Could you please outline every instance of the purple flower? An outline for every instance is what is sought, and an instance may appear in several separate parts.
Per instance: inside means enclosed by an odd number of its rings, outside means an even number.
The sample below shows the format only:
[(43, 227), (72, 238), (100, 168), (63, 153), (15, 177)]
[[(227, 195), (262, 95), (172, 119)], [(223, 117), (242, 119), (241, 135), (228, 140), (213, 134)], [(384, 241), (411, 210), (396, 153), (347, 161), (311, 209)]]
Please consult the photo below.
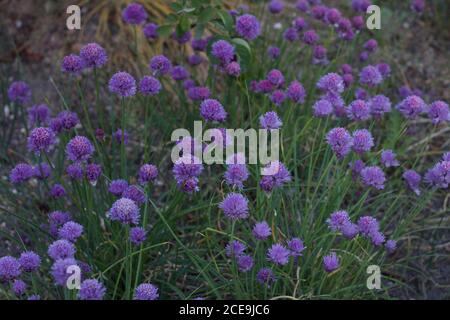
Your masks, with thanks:
[(384, 113), (387, 113), (391, 111), (391, 103), (388, 97), (387, 97), (383, 95), (376, 95), (370, 99), (369, 103), (371, 113), (374, 117), (378, 119), (382, 117)]
[(226, 245), (225, 249), (225, 253), (227, 257), (238, 257), (242, 255), (246, 249), (246, 246), (241, 242), (237, 240), (232, 240)]
[[(360, 62), (364, 62), (368, 60), (369, 58), (369, 52), (367, 51), (362, 51), (359, 55), (359, 60)], [(381, 73), (380, 74), (381, 76)]]
[(279, 265), (286, 265), (289, 261), (290, 252), (287, 248), (280, 244), (273, 244), (271, 248), (270, 247), (267, 253), (267, 260)]
[(376, 232), (379, 231), (379, 226), (378, 221), (374, 218), (370, 216), (363, 216), (358, 219), (358, 226), (359, 230), (362, 235), (367, 237)]
[(144, 203), (145, 203), (147, 199), (145, 194), (141, 189), (134, 185), (131, 185), (124, 190), (121, 196), (124, 198), (130, 199), (132, 200), (139, 206)]
[(28, 150), (34, 152), (38, 154), (42, 151), (47, 152), (49, 151), (51, 146), (55, 144), (56, 141), (54, 132), (50, 128), (44, 127), (33, 128), (28, 138)]
[(268, 49), (268, 54), (271, 59), (276, 59), (280, 56), (281, 52), (279, 48), (275, 46), (270, 46)]
[(238, 267), (240, 272), (247, 272), (251, 270), (254, 264), (253, 258), (251, 256), (247, 255), (242, 255), (237, 257), (237, 261)]
[(352, 74), (353, 72), (351, 65), (347, 64), (343, 64), (341, 67), (341, 72), (344, 74)]
[(122, 140), (125, 146), (126, 144), (127, 146), (129, 139), (129, 135), (127, 131), (123, 131), (123, 135), (122, 133), (122, 129), (117, 129), (117, 131), (113, 133), (113, 137), (117, 144), (122, 144)]
[(384, 63), (380, 63), (376, 65), (376, 67), (382, 76), (383, 78), (387, 78), (390, 74), (391, 73), (391, 69), (389, 65), (390, 64)]
[(260, 24), (258, 20), (255, 16), (248, 14), (244, 14), (236, 19), (236, 32), (242, 37), (248, 40), (253, 40), (259, 36), (261, 32)]
[(425, 179), (429, 184), (431, 184), (436, 187), (446, 189), (450, 183), (450, 161), (441, 161), (434, 166), (426, 172)]
[(325, 14), (325, 19), (328, 23), (333, 25), (337, 23), (341, 17), (341, 13), (338, 9), (334, 8), (330, 8)]
[(286, 98), (286, 94), (281, 90), (276, 90), (271, 94), (270, 99), (276, 106), (281, 106), (284, 101)]
[(218, 40), (212, 44), (211, 50), (211, 54), (216, 58), (223, 64), (227, 64), (232, 60), (234, 56), (234, 52), (235, 48), (228, 42), (224, 40)]
[(139, 183), (144, 184), (149, 183), (147, 182), (152, 182), (157, 178), (158, 174), (158, 170), (156, 166), (152, 164), (145, 164), (140, 168), (139, 173)]
[(351, 22), (353, 27), (357, 30), (361, 30), (363, 29), (365, 25), (365, 21), (363, 16), (360, 15), (352, 17)]
[(61, 68), (62, 72), (65, 72), (74, 75), (79, 75), (83, 69), (84, 67), (83, 61), (80, 57), (80, 56), (74, 54), (70, 54), (70, 55), (64, 57), (61, 63)]
[(340, 265), (340, 261), (336, 253), (332, 252), (332, 253), (328, 255), (323, 257), (323, 265), (326, 272), (330, 273), (338, 269)]
[(139, 92), (144, 95), (148, 95), (153, 96), (158, 94), (161, 90), (162, 86), (159, 80), (151, 76), (144, 76), (141, 80), (139, 84)]
[(85, 279), (81, 284), (80, 289), (78, 294), (81, 301), (82, 300), (102, 300), (106, 292), (106, 289), (103, 284), (98, 281), (94, 279)]
[(370, 39), (363, 45), (364, 49), (368, 50), (370, 52), (375, 52), (378, 47), (378, 42), (374, 39)]
[(306, 95), (306, 91), (301, 83), (295, 80), (296, 81), (291, 82), (287, 89), (287, 96), (293, 101), (297, 103), (303, 103)]
[(186, 90), (188, 90), (194, 87), (195, 87), (196, 84), (194, 80), (192, 79), (185, 79), (187, 80), (183, 81), (183, 88)]
[(116, 72), (111, 78), (108, 85), (110, 92), (118, 94), (121, 98), (127, 97), (134, 96), (136, 92), (136, 82), (134, 78), (130, 74), (126, 72)]
[(193, 55), (189, 55), (187, 59), (188, 63), (192, 66), (196, 66), (202, 63), (204, 60), (202, 56), (198, 54), (191, 54)]
[(369, 131), (365, 129), (362, 129), (354, 131), (353, 136), (353, 143), (352, 148), (357, 154), (361, 155), (365, 152), (368, 152), (374, 145), (373, 137)]
[(264, 240), (268, 238), (271, 234), (271, 230), (267, 222), (265, 221), (261, 221), (263, 222), (259, 222), (255, 223), (254, 228), (253, 226), (252, 232), (253, 236), (258, 240)]
[(257, 85), (256, 92), (268, 93), (274, 90), (275, 86), (268, 80), (264, 79), (264, 80), (259, 81)]
[(369, 65), (368, 65), (361, 70), (360, 75), (360, 84), (370, 86), (368, 87), (373, 87), (381, 83), (383, 79), (382, 75), (381, 74), (376, 67)]
[(419, 185), (421, 180), (421, 176), (416, 171), (412, 170), (408, 170), (404, 172), (402, 176), (405, 180), (409, 188), (418, 195), (420, 195), (421, 191), (420, 193)]
[(134, 227), (130, 229), (130, 233), (129, 237), (131, 242), (136, 245), (140, 245), (142, 243), (146, 240), (147, 234), (144, 228), (140, 227)]
[(158, 38), (158, 25), (154, 23), (149, 23), (145, 25), (143, 29), (143, 32), (146, 38), (150, 40), (154, 40)]
[(320, 5), (320, 2), (317, 1), (313, 4), (317, 4), (311, 8), (311, 14), (315, 19), (319, 20), (323, 20), (328, 9), (326, 6)]
[(291, 28), (288, 28), (284, 31), (283, 36), (284, 39), (290, 42), (294, 42), (294, 41), (298, 40), (299, 36), (298, 31), (293, 27), (289, 27)]
[(49, 214), (49, 218), (50, 232), (52, 235), (57, 236), (58, 231), (59, 227), (66, 223), (67, 222), (71, 220), (70, 214), (60, 211), (54, 211)]
[(344, 90), (344, 83), (342, 77), (336, 73), (329, 73), (318, 80), (316, 87), (326, 93), (342, 93)]
[(45, 104), (38, 104), (40, 105), (35, 105), (27, 109), (28, 117), (28, 121), (32, 126), (36, 124), (47, 124), (49, 120), (50, 116), (50, 111), (47, 105)]
[(128, 188), (128, 182), (122, 179), (112, 180), (111, 182), (108, 189), (109, 192), (116, 196), (121, 196), (124, 191)]
[(152, 284), (148, 283), (143, 283), (136, 287), (134, 294), (133, 300), (157, 300), (159, 296), (158, 289), (157, 287)]
[(201, 103), (200, 108), (200, 113), (203, 118), (207, 121), (214, 121), (221, 122), (225, 121), (226, 117), (227, 117), (227, 113), (223, 107), (220, 102), (214, 99), (206, 99)]
[(39, 255), (32, 251), (25, 251), (27, 252), (22, 252), (18, 261), (19, 261), (22, 270), (26, 272), (32, 272), (38, 270), (41, 264), (41, 259)]
[(428, 111), (428, 115), (434, 125), (446, 122), (450, 121), (450, 113), (448, 104), (442, 101), (435, 101), (429, 106)]
[(102, 169), (100, 165), (92, 163), (93, 164), (88, 164), (86, 167), (86, 176), (88, 181), (93, 185), (95, 185), (102, 173)]
[(307, 30), (309, 31), (305, 31), (303, 35), (303, 41), (308, 45), (312, 45), (318, 42), (319, 40), (319, 35), (313, 30)]
[(68, 258), (64, 259), (59, 259), (54, 262), (51, 268), (51, 273), (53, 277), (56, 284), (61, 286), (65, 286), (69, 277), (72, 273), (67, 272), (69, 267), (72, 267), (77, 266), (77, 262), (75, 259), (71, 258)]
[(75, 112), (67, 111), (63, 111), (58, 114), (57, 118), (59, 119), (60, 123), (62, 129), (69, 130), (77, 126), (80, 122), (78, 117), (76, 113)]
[(371, 1), (369, 0), (352, 0), (352, 6), (353, 10), (354, 10), (358, 12), (363, 12), (365, 13), (367, 9), (371, 4)]
[(153, 71), (154, 75), (163, 75), (168, 73), (172, 67), (170, 60), (163, 55), (159, 55), (152, 57), (149, 64), (149, 68)]
[(367, 100), (369, 97), (369, 95), (367, 91), (360, 87), (357, 87), (355, 91), (355, 95), (356, 99), (361, 100)]
[(412, 0), (411, 3), (411, 9), (419, 13), (423, 12), (425, 8), (425, 0)]
[(14, 82), (9, 86), (7, 94), (8, 94), (8, 98), (13, 102), (17, 102), (21, 104), (25, 104), (29, 102), (31, 99), (31, 91), (29, 87), (25, 82), (21, 81), (18, 81)]
[(296, 8), (300, 11), (302, 12), (306, 12), (308, 10), (309, 6), (309, 4), (307, 0), (298, 0), (296, 4)]
[(329, 227), (332, 231), (342, 231), (342, 228), (344, 224), (350, 223), (350, 219), (348, 214), (347, 211), (341, 210), (339, 211), (333, 212), (330, 216), (326, 221)]
[(288, 248), (290, 251), (290, 255), (294, 257), (302, 256), (301, 255), (305, 248), (302, 240), (298, 238), (292, 238), (287, 242)]
[(284, 164), (279, 161), (273, 161), (263, 168), (263, 176), (260, 181), (259, 184), (262, 189), (263, 190), (268, 193), (272, 191), (275, 188), (279, 188), (290, 181), (291, 181), (291, 176), (289, 172), (284, 165)]
[(40, 296), (38, 295), (33, 295), (29, 296), (27, 300), (30, 301), (36, 301), (40, 300)]
[(147, 14), (143, 6), (137, 3), (131, 3), (123, 10), (122, 15), (123, 21), (129, 24), (138, 25), (144, 22), (147, 18)]
[(259, 118), (261, 128), (266, 129), (278, 129), (282, 126), (282, 122), (275, 111), (271, 111), (266, 113)]
[(224, 176), (226, 183), (231, 186), (240, 189), (244, 188), (243, 187), (243, 182), (244, 182), (248, 179), (249, 175), (249, 173), (245, 164), (229, 164), (224, 175)]
[(193, 39), (191, 43), (192, 48), (196, 51), (203, 51), (206, 49), (208, 42), (208, 40), (206, 39), (199, 38), (197, 39)]
[(348, 118), (351, 120), (359, 121), (363, 121), (369, 119), (370, 117), (370, 106), (365, 101), (361, 100), (355, 100), (348, 106), (346, 110)]
[(448, 161), (446, 162), (450, 161), (450, 152), (446, 152), (446, 154), (445, 152), (442, 158), (442, 161)]
[(271, 0), (268, 6), (269, 11), (273, 14), (277, 14), (281, 12), (283, 10), (284, 6), (282, 2), (278, 0)]
[(407, 97), (402, 101), (396, 107), (405, 118), (409, 119), (413, 119), (415, 118), (426, 109), (426, 105), (424, 101), (419, 96), (413, 95), (411, 95)]
[(262, 268), (258, 271), (257, 276), (257, 278), (258, 282), (269, 287), (276, 279), (272, 269), (268, 268)]
[(369, 235), (371, 240), (372, 244), (377, 247), (382, 245), (385, 241), (385, 237), (382, 233), (378, 231), (374, 231)]
[(236, 77), (240, 76), (241, 70), (239, 63), (233, 61), (228, 64), (225, 69), (228, 75)]
[(83, 233), (83, 226), (73, 221), (68, 221), (59, 229), (58, 234), (61, 239), (67, 240), (71, 242), (75, 242)]
[(280, 71), (276, 69), (271, 69), (267, 74), (266, 79), (272, 84), (277, 87), (283, 85), (284, 83), (284, 77), (281, 71)]
[(189, 78), (189, 73), (187, 69), (185, 67), (181, 66), (174, 66), (171, 71), (171, 78), (177, 81), (181, 81), (186, 79)]
[(185, 192), (190, 193), (199, 191), (198, 184), (198, 178), (203, 170), (203, 166), (198, 158), (188, 154), (178, 159), (174, 165), (172, 172), (177, 182), (178, 187)]
[(76, 251), (76, 249), (72, 243), (64, 239), (61, 239), (54, 242), (49, 246), (48, 251), (48, 255), (54, 260), (70, 258), (73, 258)]
[(225, 216), (233, 220), (244, 219), (248, 217), (248, 201), (243, 195), (236, 193), (229, 193), (225, 198), (219, 205), (219, 208), (223, 210)]
[(84, 67), (93, 68), (97, 68), (101, 67), (106, 64), (108, 58), (106, 53), (104, 49), (99, 45), (96, 43), (90, 43), (81, 48), (80, 53), (80, 58), (82, 59), (83, 65)]
[(327, 100), (323, 99), (316, 101), (315, 104), (313, 106), (313, 115), (316, 117), (325, 117), (329, 115), (333, 112), (333, 107), (331, 103)]
[(388, 149), (386, 150), (382, 150), (381, 157), (381, 162), (386, 168), (391, 167), (395, 167), (399, 166), (399, 163), (397, 159), (396, 160), (396, 155), (392, 150)]
[(327, 49), (323, 46), (319, 45), (315, 45), (313, 49), (313, 63), (316, 64), (328, 64), (328, 61), (326, 56), (327, 52)]
[(172, 39), (176, 40), (180, 45), (184, 44), (190, 41), (192, 37), (192, 35), (190, 31), (188, 31), (180, 35), (176, 32), (172, 33)]
[(389, 253), (393, 253), (396, 250), (397, 246), (397, 242), (394, 240), (387, 240), (385, 244), (386, 251)]
[(210, 92), (209, 88), (205, 87), (193, 87), (188, 89), (188, 96), (191, 100), (196, 101), (202, 101), (209, 98), (211, 93)]
[(16, 184), (28, 181), (29, 179), (33, 177), (34, 173), (33, 167), (25, 163), (19, 163), (12, 169), (9, 176), (9, 181), (10, 179), (11, 183)]
[(12, 290), (16, 296), (21, 296), (26, 293), (27, 287), (27, 286), (25, 282), (21, 280), (17, 279), (13, 282), (12, 286)]
[(21, 266), (19, 262), (16, 258), (9, 256), (5, 256), (0, 258), (0, 281), (8, 282), (20, 276), (21, 272), (20, 266), (21, 268)]
[(123, 224), (138, 224), (140, 219), (140, 215), (139, 208), (133, 200), (126, 198), (121, 198), (114, 202), (111, 208), (106, 215), (112, 220), (121, 222)]
[(348, 239), (353, 239), (359, 233), (359, 229), (357, 225), (353, 223), (349, 222), (345, 222), (341, 227), (340, 231), (341, 231), (343, 236)]
[(338, 159), (342, 159), (350, 152), (353, 142), (353, 140), (349, 132), (343, 128), (339, 127), (330, 130), (326, 137), (327, 142), (330, 146), (336, 155)]
[(66, 154), (69, 160), (74, 161), (83, 161), (87, 160), (91, 158), (94, 152), (94, 147), (88, 138), (81, 136), (76, 136), (70, 140), (66, 146)]
[(361, 160), (355, 160), (355, 161), (349, 164), (349, 166), (352, 172), (352, 177), (355, 181), (360, 175), (360, 173), (365, 167), (365, 163)]
[(368, 166), (361, 170), (361, 178), (364, 185), (368, 187), (373, 187), (379, 190), (384, 189), (384, 183), (386, 179), (383, 171), (377, 166)]

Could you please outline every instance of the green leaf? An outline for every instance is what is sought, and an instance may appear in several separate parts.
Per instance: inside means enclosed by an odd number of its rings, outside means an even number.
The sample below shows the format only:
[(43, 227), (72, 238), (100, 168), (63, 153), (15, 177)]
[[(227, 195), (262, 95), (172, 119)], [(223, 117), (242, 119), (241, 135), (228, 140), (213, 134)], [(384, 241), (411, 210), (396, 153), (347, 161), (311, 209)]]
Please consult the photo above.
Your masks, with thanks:
[(239, 62), (243, 70), (248, 70), (251, 64), (252, 60), (252, 51), (248, 42), (243, 39), (239, 38), (234, 38), (230, 41), (235, 45), (236, 49), (236, 52), (239, 58)]
[(173, 27), (172, 25), (161, 25), (163, 26), (159, 26), (157, 30), (159, 36), (163, 37), (167, 37), (168, 36), (172, 33)]
[(185, 16), (183, 16), (180, 20), (179, 24), (177, 26), (176, 33), (177, 31), (177, 36), (181, 36), (191, 29), (190, 28), (191, 24), (189, 18)]
[(233, 19), (231, 15), (225, 10), (221, 10), (216, 13), (219, 15), (219, 16), (225, 29), (229, 32), (232, 32), (234, 28), (233, 23)]
[(169, 5), (171, 9), (175, 11), (176, 12), (177, 12), (183, 9), (181, 4), (176, 2), (174, 2)]
[(216, 8), (212, 7), (207, 7), (201, 12), (198, 18), (197, 22), (200, 23), (204, 24), (208, 22), (214, 18), (217, 12)]

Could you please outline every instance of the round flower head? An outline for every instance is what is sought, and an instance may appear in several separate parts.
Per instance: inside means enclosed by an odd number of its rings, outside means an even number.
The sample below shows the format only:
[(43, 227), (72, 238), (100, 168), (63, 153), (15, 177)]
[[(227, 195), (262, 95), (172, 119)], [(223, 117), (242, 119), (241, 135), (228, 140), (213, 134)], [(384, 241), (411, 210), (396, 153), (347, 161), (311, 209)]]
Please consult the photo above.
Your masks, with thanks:
[(374, 39), (370, 39), (364, 43), (363, 47), (370, 52), (375, 52), (378, 47), (378, 42)]
[(152, 284), (148, 283), (144, 283), (137, 286), (135, 290), (133, 299), (136, 300), (157, 300), (159, 297), (158, 288)]
[(350, 87), (353, 82), (354, 82), (354, 78), (352, 74), (345, 74), (342, 76), (344, 83), (344, 84), (346, 88)]
[(233, 61), (228, 64), (225, 69), (226, 73), (231, 76), (237, 77), (240, 75), (241, 71), (241, 69), (239, 63)]
[(223, 210), (225, 215), (232, 220), (243, 219), (248, 217), (248, 201), (243, 195), (236, 193), (231, 193), (226, 196), (224, 200), (220, 203), (219, 208)]
[(370, 166), (363, 169), (362, 169), (360, 174), (363, 184), (368, 187), (373, 187), (379, 190), (385, 189), (384, 188), (384, 183), (386, 179), (383, 171), (377, 166)]
[(245, 164), (229, 164), (224, 175), (224, 176), (226, 183), (231, 186), (240, 189), (244, 188), (243, 187), (243, 182), (244, 182), (248, 179), (249, 175), (249, 173)]
[(388, 97), (387, 97), (383, 95), (376, 95), (370, 99), (369, 104), (371, 113), (374, 117), (378, 119), (382, 117), (384, 113), (387, 113), (391, 111), (391, 103)]
[(186, 79), (189, 78), (189, 73), (187, 69), (185, 67), (181, 66), (174, 66), (171, 71), (171, 78), (177, 81), (181, 81)]
[(202, 56), (198, 54), (191, 54), (193, 55), (189, 55), (187, 59), (188, 63), (192, 66), (196, 66), (202, 63), (204, 60)]
[(278, 129), (282, 126), (282, 122), (279, 117), (277, 113), (273, 111), (270, 111), (259, 117), (261, 128), (266, 129)]
[(234, 51), (235, 49), (233, 45), (232, 45), (228, 42), (224, 40), (218, 40), (212, 44), (211, 50), (211, 54), (216, 58), (223, 64), (227, 64), (233, 59), (234, 55)]
[(366, 152), (370, 151), (370, 150), (374, 145), (373, 137), (369, 131), (365, 129), (362, 129), (354, 131), (353, 136), (353, 143), (352, 148), (357, 154), (361, 155)]
[(276, 279), (273, 271), (269, 268), (262, 268), (258, 271), (257, 276), (257, 278), (258, 282), (269, 287)]
[(396, 108), (400, 111), (405, 118), (410, 119), (414, 119), (418, 115), (424, 111), (425, 111), (426, 107), (426, 105), (424, 101), (419, 96), (413, 95), (409, 95), (411, 96), (406, 97), (403, 101), (398, 104)]
[(290, 255), (296, 257), (301, 256), (305, 248), (302, 240), (298, 238), (292, 238), (287, 242), (289, 250), (290, 250)]
[(192, 37), (192, 35), (190, 31), (188, 31), (180, 35), (177, 34), (177, 32), (173, 32), (172, 35), (172, 39), (176, 40), (178, 43), (179, 44), (184, 44), (190, 41)]
[(445, 160), (436, 164), (436, 165), (429, 169), (425, 175), (425, 179), (427, 182), (435, 187), (446, 189), (450, 183), (450, 161), (445, 161)]
[(276, 90), (271, 94), (270, 99), (276, 106), (281, 106), (284, 101), (286, 98), (286, 94), (281, 90)]
[(328, 100), (322, 99), (318, 101), (313, 105), (313, 115), (316, 117), (326, 117), (332, 113), (333, 111), (333, 107), (331, 103)]
[(41, 300), (40, 296), (38, 295), (33, 295), (29, 296), (27, 300), (30, 301), (36, 301)]
[(260, 24), (258, 20), (255, 16), (248, 14), (244, 14), (236, 19), (236, 32), (242, 37), (248, 40), (253, 40), (259, 36), (261, 32)]
[(330, 8), (325, 14), (325, 19), (327, 23), (332, 24), (336, 24), (339, 20), (341, 17), (341, 13), (338, 9), (334, 8)]
[(268, 80), (264, 79), (264, 80), (259, 81), (257, 85), (256, 92), (268, 93), (274, 90), (275, 86)]
[(83, 233), (83, 226), (77, 223), (72, 221), (68, 221), (59, 229), (58, 234), (61, 239), (67, 240), (73, 242), (75, 242)]
[(226, 117), (227, 117), (227, 113), (223, 107), (220, 102), (214, 99), (206, 99), (201, 103), (200, 108), (200, 113), (203, 118), (207, 121), (214, 121), (221, 122), (225, 121)]
[(140, 245), (142, 243), (146, 240), (147, 234), (144, 228), (138, 227), (134, 227), (130, 229), (130, 233), (129, 238), (132, 243), (136, 245)]
[(344, 237), (348, 239), (352, 239), (357, 236), (358, 232), (359, 234), (359, 229), (357, 225), (353, 223), (349, 222), (347, 222), (343, 224), (340, 231), (341, 231)]
[(141, 189), (134, 185), (131, 185), (124, 190), (121, 197), (133, 200), (137, 205), (141, 205), (146, 202), (147, 199), (144, 192)]
[(266, 79), (275, 86), (277, 87), (283, 85), (284, 83), (284, 77), (281, 71), (280, 71), (276, 69), (271, 69), (267, 74)]
[(38, 179), (44, 179), (48, 178), (51, 174), (51, 167), (46, 163), (41, 163), (33, 167), (33, 176)]
[(48, 255), (54, 260), (70, 258), (73, 258), (75, 254), (76, 250), (76, 249), (72, 243), (66, 240), (62, 239), (61, 239), (54, 242), (49, 246), (48, 251)]
[(309, 8), (309, 2), (306, 0), (298, 0), (296, 4), (296, 9), (302, 12), (306, 12)]
[(282, 2), (278, 0), (271, 0), (268, 6), (269, 11), (273, 14), (277, 14), (281, 12), (283, 10), (284, 6)]
[(328, 73), (328, 74), (319, 79), (316, 86), (322, 91), (326, 93), (342, 93), (344, 90), (344, 83), (342, 77), (336, 73)]
[(149, 96), (157, 95), (161, 90), (162, 86), (159, 80), (151, 76), (144, 76), (141, 80), (139, 84), (139, 92), (144, 95), (151, 95)]
[(93, 68), (97, 68), (101, 67), (106, 64), (107, 60), (107, 56), (105, 51), (101, 46), (96, 43), (90, 43), (81, 48), (80, 53), (80, 58), (82, 59), (83, 65), (84, 67)]
[(382, 76), (384, 78), (390, 77), (389, 76), (391, 72), (391, 69), (389, 65), (390, 64), (384, 63), (380, 63), (376, 65), (376, 67)]
[(275, 46), (270, 46), (268, 49), (268, 54), (271, 59), (276, 59), (280, 56), (281, 52), (279, 48)]
[(44, 127), (33, 128), (28, 138), (28, 150), (34, 152), (38, 154), (42, 151), (47, 152), (49, 151), (51, 146), (55, 144), (56, 141), (54, 132), (50, 128)]
[(133, 200), (126, 198), (121, 198), (113, 203), (113, 204), (107, 215), (111, 220), (120, 222), (123, 224), (138, 224), (140, 219), (140, 215), (139, 208)]
[(129, 140), (129, 135), (127, 131), (125, 130), (122, 135), (122, 129), (118, 129), (117, 131), (113, 133), (113, 138), (116, 142), (118, 144), (122, 144), (123, 141), (124, 145), (127, 145)]
[(391, 167), (396, 167), (400, 165), (397, 159), (396, 160), (396, 155), (392, 150), (388, 149), (386, 150), (382, 150), (381, 157), (381, 162), (386, 168)]
[(49, 214), (49, 218), (50, 232), (52, 235), (57, 236), (58, 230), (60, 226), (69, 221), (70, 221), (71, 218), (69, 213), (60, 211), (54, 211)]
[(367, 237), (371, 234), (376, 232), (379, 231), (379, 226), (378, 221), (374, 218), (370, 216), (363, 216), (358, 219), (358, 227), (362, 235)]
[(268, 250), (267, 255), (267, 259), (272, 262), (279, 265), (286, 265), (289, 261), (290, 251), (282, 245), (280, 244), (275, 244)]
[(89, 182), (93, 185), (95, 185), (100, 176), (101, 176), (102, 170), (101, 166), (97, 164), (91, 163), (93, 164), (88, 164), (86, 167), (86, 177)]
[(385, 247), (388, 253), (392, 253), (396, 250), (397, 246), (397, 242), (394, 240), (387, 240), (385, 244)]
[(194, 101), (202, 101), (209, 98), (211, 94), (209, 88), (205, 87), (193, 87), (188, 89), (188, 98)]
[(158, 170), (156, 166), (151, 164), (145, 164), (140, 168), (139, 173), (139, 183), (144, 184), (149, 183), (147, 182), (152, 182), (157, 178), (158, 174)]
[(287, 96), (293, 101), (297, 103), (303, 103), (306, 95), (306, 91), (301, 83), (295, 80), (296, 81), (291, 82), (287, 89)]
[(208, 42), (208, 40), (207, 39), (197, 38), (192, 40), (191, 45), (193, 49), (193, 50), (198, 51), (203, 51), (206, 49)]
[(320, 5), (320, 2), (315, 2), (316, 6), (315, 4), (311, 9), (311, 13), (314, 18), (318, 20), (323, 20), (325, 17), (326, 13), (328, 10), (328, 8), (322, 5)]
[(415, 11), (416, 12), (420, 13), (424, 11), (425, 9), (425, 0), (412, 0), (410, 5), (411, 9)]
[(68, 268), (78, 266), (76, 260), (72, 258), (69, 258), (65, 259), (60, 259), (55, 261), (51, 268), (51, 273), (53, 277), (56, 284), (61, 286), (65, 286), (69, 277), (71, 274), (67, 272)]
[(290, 181), (291, 181), (291, 176), (284, 164), (279, 161), (273, 161), (263, 168), (263, 176), (260, 181), (259, 185), (265, 192), (269, 193), (275, 188), (279, 188)]
[(336, 155), (338, 159), (342, 159), (350, 152), (353, 142), (353, 140), (350, 134), (346, 129), (338, 127), (330, 130), (326, 137), (327, 142), (330, 146)]
[(126, 72), (116, 72), (111, 78), (108, 85), (110, 92), (114, 93), (118, 95), (123, 98), (123, 97), (127, 97), (134, 96), (136, 92), (136, 82), (134, 78), (130, 74)]
[(150, 40), (154, 40), (158, 38), (158, 34), (157, 29), (158, 29), (158, 25), (154, 23), (149, 23), (144, 26), (143, 31), (145, 37)]
[(9, 176), (9, 181), (10, 179), (11, 183), (16, 184), (28, 181), (29, 179), (33, 177), (34, 173), (33, 167), (25, 163), (19, 163), (12, 169)]
[(360, 73), (360, 84), (370, 86), (368, 87), (373, 87), (381, 83), (383, 79), (382, 75), (376, 67), (370, 65), (363, 68)]
[(196, 84), (194, 80), (192, 79), (185, 79), (187, 80), (183, 81), (183, 88), (186, 90), (188, 90), (196, 86)]
[(450, 113), (448, 104), (442, 101), (435, 101), (429, 106), (428, 111), (428, 115), (434, 125), (446, 122), (450, 121)]
[(67, 167), (66, 171), (69, 177), (74, 180), (82, 180), (83, 178), (83, 169), (82, 165), (78, 162), (72, 164)]
[(242, 272), (247, 272), (251, 270), (254, 264), (254, 261), (252, 257), (248, 255), (242, 255), (238, 257), (237, 258), (237, 262), (239, 271)]
[(26, 272), (32, 272), (38, 270), (41, 264), (41, 259), (39, 255), (32, 251), (28, 251), (21, 253), (19, 260), (20, 265), (22, 270)]
[(80, 300), (102, 300), (106, 292), (106, 289), (103, 284), (98, 281), (94, 279), (85, 279), (81, 284), (80, 289), (78, 295)]
[(267, 222), (265, 221), (261, 221), (263, 222), (257, 222), (254, 226), (252, 230), (252, 233), (255, 238), (259, 240), (264, 240), (268, 238), (271, 234), (271, 230)]
[(63, 111), (58, 114), (57, 118), (59, 119), (59, 124), (60, 122), (61, 129), (69, 130), (77, 126), (80, 122), (79, 118), (75, 112), (67, 111)]
[(35, 105), (27, 109), (28, 117), (28, 121), (31, 126), (35, 125), (36, 124), (47, 124), (49, 120), (50, 116), (50, 111), (47, 105), (45, 104), (38, 104), (40, 105)]
[(357, 87), (355, 91), (355, 95), (356, 99), (361, 100), (367, 100), (369, 97), (369, 95), (367, 91), (360, 87)]
[(349, 166), (351, 170), (353, 180), (355, 180), (358, 178), (359, 178), (361, 170), (364, 168), (365, 168), (365, 163), (361, 160), (358, 159), (353, 162), (349, 163)]
[(177, 182), (178, 187), (185, 192), (190, 193), (195, 192), (199, 190), (198, 185), (198, 178), (203, 170), (203, 166), (198, 158), (189, 154), (187, 154), (177, 160), (174, 166), (172, 171), (175, 178)]
[(340, 261), (336, 254), (337, 253), (332, 252), (332, 253), (328, 255), (323, 257), (323, 264), (325, 271), (329, 273), (334, 271), (338, 269), (340, 265)]
[(76, 136), (70, 140), (66, 146), (66, 154), (69, 160), (74, 161), (83, 161), (87, 160), (91, 158), (94, 152), (94, 147), (88, 138), (81, 136)]
[(153, 71), (154, 75), (158, 75), (158, 76), (167, 74), (170, 70), (172, 67), (172, 65), (169, 59), (168, 59), (163, 55), (158, 55), (151, 58), (149, 66), (152, 71)]
[(305, 31), (303, 35), (303, 41), (308, 45), (312, 45), (318, 42), (319, 40), (319, 35), (313, 30), (307, 30), (309, 31)]
[(0, 258), (0, 281), (3, 282), (7, 282), (12, 280), (20, 276), (21, 272), (20, 266), (21, 268), (21, 266), (18, 260), (10, 256), (5, 256)]
[(129, 24), (138, 25), (144, 22), (147, 18), (147, 14), (144, 7), (141, 5), (137, 3), (131, 3), (123, 10), (122, 15), (123, 21)]
[(449, 162), (450, 160), (450, 152), (446, 152), (446, 154), (445, 152), (442, 158), (443, 161), (445, 161)]
[(350, 223), (350, 219), (348, 214), (347, 211), (341, 210), (339, 211), (333, 212), (330, 216), (326, 221), (329, 227), (332, 231), (342, 231), (342, 228), (344, 224)]
[(384, 234), (378, 231), (374, 231), (376, 232), (372, 232), (369, 237), (370, 237), (372, 244), (377, 247), (382, 245), (385, 241), (385, 237)]
[(12, 290), (16, 296), (20, 296), (24, 295), (27, 289), (27, 286), (25, 282), (21, 280), (17, 279), (13, 282), (12, 286)]
[(371, 2), (370, 0), (352, 0), (352, 6), (353, 10), (357, 11), (358, 12), (366, 12), (367, 8), (370, 6)]
[(31, 99), (31, 91), (29, 87), (25, 82), (21, 81), (18, 81), (14, 82), (9, 86), (7, 94), (10, 101), (15, 102), (22, 104), (24, 104), (28, 103)]
[(122, 179), (112, 180), (111, 182), (108, 189), (109, 192), (116, 196), (121, 196), (124, 191), (128, 188), (128, 182), (125, 180)]
[(284, 39), (290, 42), (294, 42), (294, 41), (298, 40), (299, 36), (298, 31), (293, 27), (289, 27), (291, 28), (288, 28), (284, 31), (283, 36)]
[(241, 242), (237, 240), (232, 240), (226, 245), (225, 252), (227, 257), (238, 257), (242, 255), (246, 249), (246, 246)]
[(408, 170), (404, 172), (402, 176), (405, 180), (409, 188), (418, 195), (420, 195), (421, 191), (420, 193), (419, 185), (421, 180), (421, 176), (416, 171), (412, 170)]
[(365, 21), (363, 16), (359, 15), (357, 16), (352, 17), (351, 22), (354, 29), (358, 31), (363, 29), (365, 25)]
[(80, 57), (80, 56), (74, 54), (70, 54), (70, 55), (64, 57), (61, 63), (61, 69), (63, 72), (68, 73), (74, 75), (79, 75), (83, 69), (84, 68), (83, 61)]
[(348, 118), (351, 120), (358, 121), (362, 121), (366, 120), (370, 118), (370, 106), (365, 101), (361, 100), (355, 100), (348, 106), (346, 110)]

